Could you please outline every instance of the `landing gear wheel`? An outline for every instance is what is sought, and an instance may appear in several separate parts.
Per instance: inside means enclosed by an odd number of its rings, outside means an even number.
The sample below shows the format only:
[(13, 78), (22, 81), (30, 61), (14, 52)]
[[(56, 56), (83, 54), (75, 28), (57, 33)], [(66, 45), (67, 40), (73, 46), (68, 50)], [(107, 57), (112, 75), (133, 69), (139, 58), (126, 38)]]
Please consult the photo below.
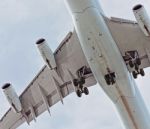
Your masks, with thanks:
[(112, 85), (116, 83), (114, 82), (116, 82), (114, 78), (112, 78), (111, 81)]
[(105, 75), (105, 78), (107, 85), (111, 85), (111, 83), (109, 75)]
[(135, 80), (137, 78), (137, 74), (134, 70), (132, 73), (132, 74)]
[(84, 87), (83, 91), (85, 94), (86, 95), (90, 94), (89, 93), (89, 91), (87, 87)]
[(140, 69), (140, 74), (141, 76), (145, 76), (145, 73), (143, 69)]
[(76, 86), (77, 87), (79, 83), (78, 84), (78, 79), (74, 79), (73, 82), (74, 86)]
[(137, 57), (136, 62), (138, 65), (141, 65), (141, 61), (139, 57), (138, 59)]
[(112, 85), (115, 84), (116, 80), (115, 81), (116, 76), (115, 73), (111, 73), (111, 81)]
[(108, 85), (112, 85), (111, 84), (110, 80), (106, 80), (106, 82)]
[(78, 97), (81, 97), (82, 96), (82, 92), (79, 90), (77, 90), (76, 93)]
[(133, 61), (130, 60), (129, 63), (129, 65), (132, 69), (134, 66), (134, 65)]

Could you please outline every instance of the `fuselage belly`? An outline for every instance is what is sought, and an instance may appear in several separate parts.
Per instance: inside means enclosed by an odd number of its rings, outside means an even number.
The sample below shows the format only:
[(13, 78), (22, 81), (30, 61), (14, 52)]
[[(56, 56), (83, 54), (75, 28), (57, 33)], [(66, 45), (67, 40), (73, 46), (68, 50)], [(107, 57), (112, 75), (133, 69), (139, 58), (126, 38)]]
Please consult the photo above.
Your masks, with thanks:
[[(105, 92), (109, 97), (115, 105), (126, 128), (127, 129), (150, 129), (150, 128), (148, 112), (145, 106), (141, 96), (134, 81), (132, 77), (128, 71), (126, 65), (116, 44), (110, 33), (108, 28), (104, 20), (102, 13), (98, 10), (97, 6), (94, 1), (88, 0), (67, 0), (68, 5), (71, 11), (76, 31), (81, 44), (81, 46), (88, 62), (97, 81)], [(108, 73), (108, 69), (114, 72), (116, 77), (116, 81), (113, 85), (109, 86), (107, 84), (104, 78), (104, 76)]]

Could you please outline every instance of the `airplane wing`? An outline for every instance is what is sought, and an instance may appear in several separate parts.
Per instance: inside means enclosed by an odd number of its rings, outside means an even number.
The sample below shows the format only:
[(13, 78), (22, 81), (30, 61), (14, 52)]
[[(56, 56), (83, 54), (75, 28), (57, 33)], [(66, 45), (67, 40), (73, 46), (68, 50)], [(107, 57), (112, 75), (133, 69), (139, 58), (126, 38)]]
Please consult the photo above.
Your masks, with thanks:
[[(2, 118), (0, 121), (0, 129), (15, 129), (24, 122), (30, 123), (32, 120), (36, 120), (36, 118), (46, 110), (50, 112), (49, 106), (50, 108), (59, 101), (63, 103), (63, 98), (64, 98), (76, 90), (72, 83), (72, 80), (77, 77), (79, 71), (83, 73), (86, 80), (86, 86), (93, 86), (96, 82), (86, 60), (82, 50), (77, 36), (75, 31), (69, 33), (59, 46), (54, 53), (58, 69), (57, 70), (58, 72), (54, 71), (50, 71), (47, 66), (44, 66), (37, 75), (20, 96), (20, 100), (24, 111), (23, 113), (14, 113), (11, 107)], [(106, 23), (113, 37), (119, 48), (124, 59), (125, 57), (125, 53), (129, 51), (137, 51), (138, 55), (142, 61), (141, 68), (146, 68), (150, 66), (150, 38), (145, 36), (136, 22), (128, 20), (116, 18), (110, 18), (112, 19), (105, 18)], [(130, 67), (128, 71), (131, 71)]]
[(0, 129), (15, 129), (23, 123), (26, 122), (29, 124), (32, 120), (36, 120), (36, 118), (46, 110), (50, 113), (50, 111), (49, 107), (51, 107), (59, 101), (63, 103), (63, 99), (70, 94), (76, 90), (72, 83), (72, 80), (78, 76), (77, 72), (82, 72), (82, 73), (85, 78), (85, 86), (90, 87), (88, 86), (92, 86), (96, 84), (96, 80), (94, 78), (86, 60), (82, 51), (81, 47), (77, 38), (76, 33), (74, 33), (70, 32), (62, 42), (55, 52), (54, 55), (56, 60), (57, 66), (57, 72), (53, 70), (52, 72), (47, 66), (43, 67), (37, 75), (31, 82), (20, 96), (20, 100), (23, 108), (23, 112), (19, 113), (16, 113), (10, 108), (2, 118), (0, 121)]
[[(141, 59), (141, 63), (140, 68), (146, 68), (150, 66), (150, 38), (144, 35), (144, 34), (141, 30), (137, 22), (132, 21), (123, 19), (117, 18), (112, 17), (111, 19), (105, 18), (105, 21), (114, 39), (117, 44), (124, 59), (126, 62), (125, 53), (127, 52), (131, 52), (135, 51), (137, 52), (140, 59)], [(133, 70), (128, 67), (130, 72), (131, 71)]]

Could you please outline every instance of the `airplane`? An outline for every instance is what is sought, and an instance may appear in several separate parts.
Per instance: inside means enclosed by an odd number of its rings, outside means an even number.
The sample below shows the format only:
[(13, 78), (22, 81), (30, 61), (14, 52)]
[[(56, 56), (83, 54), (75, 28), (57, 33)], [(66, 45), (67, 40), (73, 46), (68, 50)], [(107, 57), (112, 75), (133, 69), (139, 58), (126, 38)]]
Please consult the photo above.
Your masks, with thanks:
[(36, 44), (41, 55), (46, 64), (35, 77), (20, 96), (18, 96), (11, 83), (7, 83), (2, 86), (3, 91), (11, 107), (1, 119), (0, 122), (0, 129), (15, 129), (25, 122), (29, 124), (32, 120), (36, 121), (36, 118), (46, 111), (50, 113), (50, 107), (51, 107), (60, 101), (63, 105), (63, 99), (75, 91), (78, 97), (82, 97), (83, 94), (88, 95), (89, 93), (89, 87), (94, 86), (97, 82), (113, 103), (115, 106), (126, 129), (150, 129), (149, 119), (150, 120), (149, 113), (144, 103), (143, 99), (135, 82), (135, 79), (139, 76), (145, 76), (144, 68), (150, 67), (150, 20), (146, 11), (143, 5), (139, 4), (133, 7), (133, 12), (137, 21), (138, 22), (119, 18), (110, 18), (106, 17), (100, 5), (97, 0), (66, 0), (66, 3), (72, 17), (75, 28), (73, 32), (69, 32), (68, 34), (58, 47), (54, 53), (52, 51), (47, 44), (46, 39), (42, 38), (37, 41)]

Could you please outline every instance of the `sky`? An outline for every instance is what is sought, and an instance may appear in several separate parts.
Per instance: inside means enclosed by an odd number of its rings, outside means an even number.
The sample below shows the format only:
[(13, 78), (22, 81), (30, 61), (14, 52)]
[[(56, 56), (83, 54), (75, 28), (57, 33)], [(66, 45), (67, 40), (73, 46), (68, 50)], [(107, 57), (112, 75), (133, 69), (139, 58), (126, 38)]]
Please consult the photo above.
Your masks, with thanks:
[[(58, 46), (61, 41), (69, 31), (73, 30), (73, 25), (71, 17), (65, 5), (63, 0), (4, 0), (0, 0), (0, 57), (0, 86), (7, 82), (12, 82), (19, 96), (28, 84), (38, 72), (42, 67), (44, 63), (37, 50), (35, 43), (40, 37), (46, 38), (49, 45), (52, 49), (54, 51)], [(83, 96), (82, 98), (78, 98), (75, 93), (72, 94), (64, 100), (64, 106), (59, 103), (52, 107), (51, 111), (52, 117), (46, 112), (39, 117), (36, 123), (32, 121), (29, 127), (26, 123), (19, 127), (18, 129), (85, 129), (122, 129), (122, 125), (117, 115), (116, 110), (111, 102), (101, 89), (99, 85), (90, 88), (90, 96)], [(142, 3), (150, 15), (150, 9), (148, 8), (150, 4), (149, 0), (100, 0), (101, 5), (107, 17), (111, 16), (135, 20), (134, 15), (133, 17), (132, 7), (138, 3)], [(150, 69), (145, 69), (147, 76), (143, 77), (139, 77), (136, 81), (147, 106), (150, 111), (150, 103), (149, 99), (150, 95), (149, 93), (150, 89), (150, 79), (149, 77), (150, 73)], [(1, 89), (0, 94), (0, 117), (4, 116), (3, 115), (10, 107)]]

